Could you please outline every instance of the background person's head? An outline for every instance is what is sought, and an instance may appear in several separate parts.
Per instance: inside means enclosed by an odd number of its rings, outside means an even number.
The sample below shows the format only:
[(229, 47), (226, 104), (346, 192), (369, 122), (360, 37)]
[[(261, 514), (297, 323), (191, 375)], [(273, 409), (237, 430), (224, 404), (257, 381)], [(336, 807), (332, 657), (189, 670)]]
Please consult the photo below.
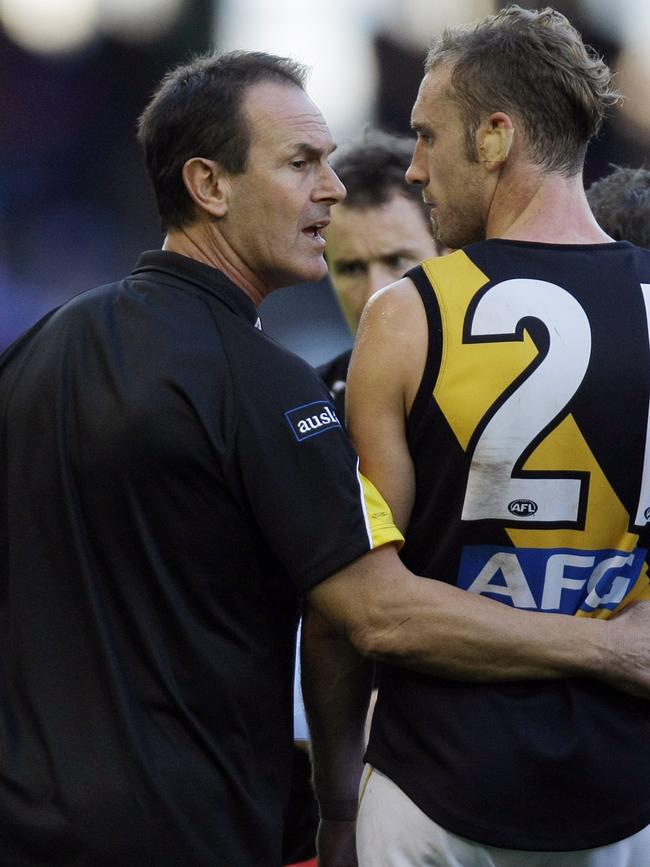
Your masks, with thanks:
[(597, 221), (607, 234), (617, 241), (626, 240), (638, 246), (650, 249), (650, 170), (642, 168), (616, 167), (612, 173), (592, 184), (587, 191), (587, 199)]
[[(201, 56), (168, 72), (140, 119), (139, 134), (158, 204), (163, 229), (181, 245), (169, 244), (168, 248), (185, 252), (224, 270), (240, 287), (249, 289), (256, 301), (278, 286), (319, 279), (325, 275), (324, 242), (319, 230), (329, 221), (329, 206), (341, 200), (346, 192), (327, 161), (335, 145), (321, 112), (304, 91), (307, 68), (291, 60), (255, 51)], [(185, 244), (181, 237), (191, 231), (191, 243)]]
[(361, 313), (369, 297), (379, 289), (400, 278), (405, 272), (423, 260), (441, 252), (433, 240), (428, 207), (423, 203), (420, 189), (407, 184), (405, 174), (412, 158), (413, 140), (369, 129), (362, 136), (341, 146), (332, 157), (331, 164), (346, 188), (347, 194), (345, 201), (331, 211), (331, 222), (324, 233), (327, 241), (326, 254), (330, 277), (343, 312), (352, 332), (356, 331)]
[(424, 197), (434, 205), (433, 218), (436, 235), (450, 247), (462, 246), (484, 238), (488, 214), (502, 170), (515, 165), (527, 167), (527, 178), (555, 173), (566, 178), (580, 177), (589, 140), (599, 131), (606, 109), (620, 99), (607, 66), (597, 54), (583, 43), (580, 35), (564, 16), (553, 9), (529, 10), (512, 5), (473, 24), (446, 29), (432, 44), (425, 63), (425, 74), (413, 112), (413, 127), (419, 135), (409, 179), (422, 185)]

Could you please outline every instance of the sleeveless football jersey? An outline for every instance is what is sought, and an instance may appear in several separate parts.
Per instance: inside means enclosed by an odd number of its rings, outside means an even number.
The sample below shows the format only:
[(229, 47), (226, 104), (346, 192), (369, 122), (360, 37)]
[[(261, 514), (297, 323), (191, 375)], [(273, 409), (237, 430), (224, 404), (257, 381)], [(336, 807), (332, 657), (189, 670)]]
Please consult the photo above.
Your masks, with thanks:
[[(410, 273), (426, 307), (429, 330), (429, 362), (407, 424), (407, 436), (416, 471), (416, 498), (401, 557), (410, 569), (517, 608), (573, 616), (607, 618), (633, 600), (650, 598), (648, 555), (650, 508), (650, 253), (625, 242), (582, 246), (491, 240), (425, 263)], [(560, 851), (596, 847), (626, 837), (650, 823), (650, 703), (587, 679), (485, 684), (454, 682), (384, 665), (367, 760), (392, 779), (429, 816), (449, 830), (484, 844), (521, 849)]]

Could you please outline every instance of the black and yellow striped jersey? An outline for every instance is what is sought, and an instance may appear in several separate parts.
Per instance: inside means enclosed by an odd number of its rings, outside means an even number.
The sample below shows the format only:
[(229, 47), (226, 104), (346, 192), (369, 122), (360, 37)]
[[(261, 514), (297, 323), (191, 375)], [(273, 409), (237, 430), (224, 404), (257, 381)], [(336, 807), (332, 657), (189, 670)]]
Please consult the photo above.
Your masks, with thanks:
[[(605, 618), (634, 600), (650, 598), (648, 550), (650, 511), (650, 254), (625, 242), (582, 246), (491, 240), (425, 263), (410, 273), (425, 305), (429, 327), (429, 353), (425, 373), (406, 426), (416, 474), (416, 497), (402, 555), (409, 569), (521, 609)], [(385, 668), (368, 757), (442, 826), (481, 843), (522, 849), (555, 850), (590, 848), (623, 838), (650, 823), (650, 705), (593, 682), (573, 681), (495, 685), (466, 685)]]

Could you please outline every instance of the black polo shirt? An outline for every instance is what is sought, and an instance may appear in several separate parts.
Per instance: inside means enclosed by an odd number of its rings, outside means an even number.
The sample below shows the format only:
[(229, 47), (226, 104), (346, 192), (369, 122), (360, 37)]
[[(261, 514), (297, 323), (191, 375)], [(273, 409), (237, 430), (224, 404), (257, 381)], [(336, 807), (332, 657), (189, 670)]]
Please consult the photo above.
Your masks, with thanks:
[(377, 544), (400, 536), (387, 517), (374, 528), (368, 522), (356, 456), (314, 371), (256, 328), (257, 312), (250, 300), (220, 272), (185, 257), (162, 251), (143, 254), (134, 272), (122, 282), (85, 292), (47, 316), (0, 357), (0, 497), (0, 859), (6, 867), (41, 865), (232, 867), (278, 864), (291, 765), (293, 646), (300, 594)]

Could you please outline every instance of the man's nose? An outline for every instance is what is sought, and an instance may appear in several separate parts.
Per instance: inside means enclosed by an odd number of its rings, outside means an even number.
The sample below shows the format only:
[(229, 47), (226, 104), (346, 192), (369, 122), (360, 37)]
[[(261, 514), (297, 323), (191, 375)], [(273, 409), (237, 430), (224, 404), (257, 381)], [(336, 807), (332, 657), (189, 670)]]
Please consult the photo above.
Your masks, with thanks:
[(405, 178), (408, 183), (414, 185), (424, 185), (429, 181), (426, 165), (426, 156), (423, 152), (423, 147), (419, 141), (416, 145), (410, 164), (405, 174)]
[(347, 192), (345, 187), (331, 166), (326, 165), (321, 176), (321, 181), (314, 197), (318, 201), (327, 201), (332, 204), (336, 204), (341, 202), (345, 199)]

